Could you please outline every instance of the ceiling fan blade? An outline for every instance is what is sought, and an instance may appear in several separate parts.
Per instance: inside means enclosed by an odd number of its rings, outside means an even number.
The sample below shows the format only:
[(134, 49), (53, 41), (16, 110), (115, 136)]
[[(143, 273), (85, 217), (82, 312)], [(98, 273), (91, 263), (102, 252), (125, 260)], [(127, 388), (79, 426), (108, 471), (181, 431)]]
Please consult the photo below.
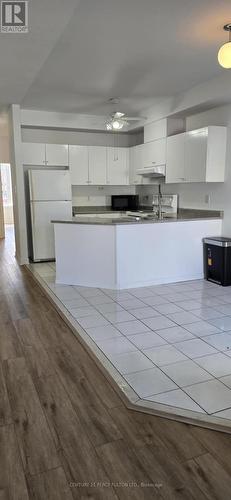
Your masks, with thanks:
[(125, 113), (117, 111), (118, 112), (113, 113), (113, 118), (118, 119), (124, 118), (125, 117)]
[(135, 121), (146, 120), (146, 117), (136, 116), (138, 117), (132, 117), (126, 116), (126, 117), (125, 119), (129, 121)]

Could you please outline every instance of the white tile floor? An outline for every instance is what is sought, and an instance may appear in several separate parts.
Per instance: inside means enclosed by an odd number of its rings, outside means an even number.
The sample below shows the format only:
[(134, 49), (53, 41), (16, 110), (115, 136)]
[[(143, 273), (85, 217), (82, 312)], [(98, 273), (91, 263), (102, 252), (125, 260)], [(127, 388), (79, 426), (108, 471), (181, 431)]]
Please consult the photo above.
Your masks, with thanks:
[(224, 288), (202, 280), (119, 291), (72, 286), (55, 285), (55, 263), (29, 265), (37, 273), (90, 338), (106, 357), (123, 378), (125, 384), (129, 385), (137, 395), (137, 399), (162, 404), (164, 409), (168, 407), (194, 411), (194, 415), (208, 414), (231, 421), (231, 287)]

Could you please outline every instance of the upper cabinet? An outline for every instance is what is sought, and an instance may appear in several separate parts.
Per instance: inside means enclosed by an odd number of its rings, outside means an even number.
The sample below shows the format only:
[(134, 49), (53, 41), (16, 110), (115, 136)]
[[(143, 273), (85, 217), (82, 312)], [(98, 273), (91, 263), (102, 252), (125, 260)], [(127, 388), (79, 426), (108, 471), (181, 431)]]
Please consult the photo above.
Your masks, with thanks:
[(104, 185), (108, 184), (115, 185), (124, 185), (128, 184), (128, 148), (115, 148), (96, 146), (80, 146), (74, 145), (69, 147), (69, 163), (72, 185)]
[(160, 119), (162, 120), (155, 121), (144, 125), (144, 143), (150, 142), (160, 138), (163, 138), (167, 136), (167, 119)]
[(87, 185), (89, 184), (88, 151), (88, 147), (86, 146), (71, 145), (69, 148), (69, 163), (71, 182), (72, 185)]
[(156, 178), (137, 175), (137, 169), (166, 165), (165, 183), (224, 182), (225, 175), (227, 128), (219, 126), (210, 126), (195, 130), (157, 138), (166, 132), (166, 126), (168, 131), (175, 130), (181, 126), (181, 121), (167, 121), (161, 121), (147, 125), (146, 139), (155, 136), (156, 139), (130, 148), (122, 147), (89, 146), (33, 143), (22, 143), (23, 165), (69, 167), (72, 185), (96, 185), (100, 186), (109, 185), (135, 185), (156, 183)]
[(22, 143), (23, 164), (27, 165), (50, 166), (68, 166), (69, 162), (68, 153), (68, 145), (52, 144), (30, 143)]
[(165, 165), (166, 163), (166, 138), (162, 138), (143, 144), (142, 147), (142, 166), (143, 168), (152, 166), (156, 166)]
[(185, 181), (185, 133), (184, 133), (169, 137), (167, 139), (167, 144), (166, 167), (166, 174), (165, 183), (180, 183)]
[(165, 138), (168, 136), (174, 135), (185, 131), (185, 118), (169, 117), (152, 122), (144, 125), (144, 143), (150, 142), (158, 139)]
[(117, 148), (111, 147), (107, 147), (107, 184), (116, 185), (129, 185), (129, 148), (123, 148), (119, 147)]
[(185, 182), (189, 183), (196, 182), (224, 182), (225, 176), (226, 154), (227, 131), (226, 127), (214, 126), (211, 126), (200, 129), (191, 131), (167, 138), (167, 151), (166, 174), (166, 183), (180, 183)]
[(225, 178), (226, 157), (227, 139), (227, 128), (220, 126), (209, 126), (202, 129), (190, 131), (186, 133), (186, 142), (185, 157), (186, 168), (185, 172), (186, 182), (224, 182)]
[(136, 173), (138, 169), (142, 167), (142, 158), (143, 144), (142, 144), (130, 148), (129, 155), (129, 184), (132, 185), (142, 184), (143, 180), (142, 176), (138, 175)]
[(24, 165), (46, 165), (46, 157), (45, 144), (37, 143), (22, 143), (22, 160)]
[(56, 166), (68, 166), (69, 162), (68, 145), (56, 144), (46, 144), (46, 165), (49, 166), (49, 165)]
[(107, 180), (107, 148), (98, 146), (88, 147), (89, 163), (89, 184), (98, 185), (105, 185)]

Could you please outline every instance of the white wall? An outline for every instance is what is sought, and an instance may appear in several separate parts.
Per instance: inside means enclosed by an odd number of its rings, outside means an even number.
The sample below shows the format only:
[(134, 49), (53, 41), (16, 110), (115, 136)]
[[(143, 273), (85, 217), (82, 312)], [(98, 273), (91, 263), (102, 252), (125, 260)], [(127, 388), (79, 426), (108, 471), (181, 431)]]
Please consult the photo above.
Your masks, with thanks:
[(13, 193), (13, 204), (14, 212), (15, 230), (16, 258), (20, 264), (26, 264), (28, 261), (27, 228), (26, 219), (25, 194), (24, 181), (24, 177), (22, 159), (21, 136), (21, 125), (20, 106), (14, 104), (10, 106), (9, 117), (9, 126), (10, 148), (10, 158)]
[[(210, 125), (228, 126), (227, 151), (226, 176), (225, 183), (204, 183), (182, 184), (173, 184), (163, 185), (163, 192), (168, 193), (179, 194), (179, 203), (181, 208), (194, 208), (207, 209), (224, 210), (223, 234), (231, 236), (231, 105), (227, 105), (223, 106), (220, 106), (207, 111), (189, 116), (186, 119), (186, 129), (191, 130)], [(156, 192), (156, 188), (152, 186), (146, 186), (140, 189), (143, 192)], [(210, 199), (210, 203), (206, 203), (206, 195), (209, 195)]]

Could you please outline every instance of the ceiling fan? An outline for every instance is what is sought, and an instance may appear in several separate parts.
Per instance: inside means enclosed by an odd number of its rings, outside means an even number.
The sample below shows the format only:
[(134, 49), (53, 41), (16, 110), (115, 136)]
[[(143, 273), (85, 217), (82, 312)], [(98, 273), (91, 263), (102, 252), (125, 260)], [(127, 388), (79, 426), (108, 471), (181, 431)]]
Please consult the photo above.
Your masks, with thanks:
[[(106, 122), (106, 129), (109, 131), (117, 131), (122, 130), (124, 126), (128, 126), (130, 121), (138, 121), (143, 120), (146, 118), (140, 116), (132, 117), (128, 116), (124, 113), (119, 111), (114, 111), (109, 117)], [(115, 98), (111, 98), (108, 102), (108, 103), (117, 104), (119, 103), (119, 100)]]

